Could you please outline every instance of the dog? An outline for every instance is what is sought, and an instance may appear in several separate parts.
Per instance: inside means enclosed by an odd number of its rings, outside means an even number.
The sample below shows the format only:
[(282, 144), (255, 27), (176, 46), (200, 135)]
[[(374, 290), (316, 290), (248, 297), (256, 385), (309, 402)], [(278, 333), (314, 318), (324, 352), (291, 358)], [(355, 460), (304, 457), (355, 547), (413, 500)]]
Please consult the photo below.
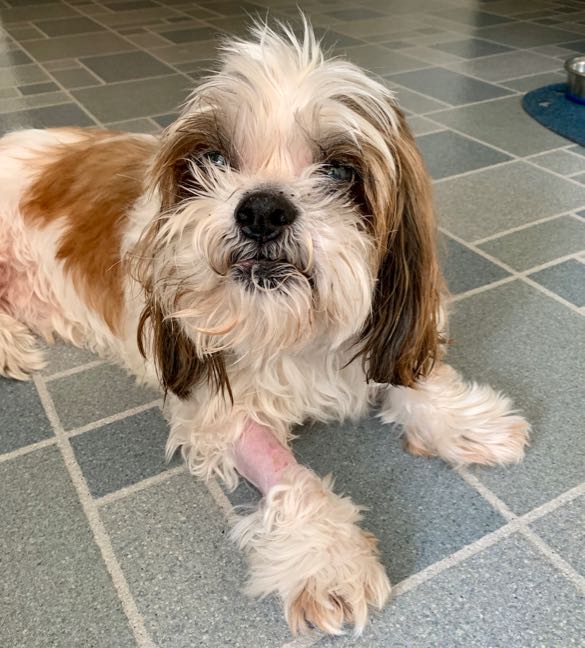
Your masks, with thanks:
[(264, 495), (258, 509), (236, 521), (231, 535), (249, 556), (251, 595), (278, 594), (293, 634), (314, 627), (335, 635), (351, 624), (358, 635), (364, 628), (370, 607), (383, 607), (390, 593), (390, 582), (378, 558), (377, 539), (360, 528), (360, 508), (349, 498), (334, 494), (331, 477), (322, 478), (297, 462), (290, 449), (291, 429), (304, 422), (358, 419), (376, 405), (384, 422), (401, 424), (405, 449), (417, 455), (437, 456), (454, 465), (511, 463), (522, 459), (530, 425), (514, 411), (510, 400), (488, 387), (466, 382), (443, 360), (447, 343), (447, 294), (437, 260), (436, 229), (429, 179), (406, 121), (390, 90), (348, 61), (326, 57), (307, 22), (300, 37), (290, 27), (255, 24), (249, 40), (231, 39), (221, 47), (221, 69), (195, 88), (178, 119), (159, 136), (73, 128), (14, 131), (0, 140), (0, 373), (20, 380), (44, 366), (33, 332), (50, 340), (56, 335), (73, 344), (86, 347), (126, 367), (139, 381), (163, 387), (170, 416), (169, 456), (179, 448), (191, 472), (203, 479), (218, 476), (232, 489), (243, 475)]

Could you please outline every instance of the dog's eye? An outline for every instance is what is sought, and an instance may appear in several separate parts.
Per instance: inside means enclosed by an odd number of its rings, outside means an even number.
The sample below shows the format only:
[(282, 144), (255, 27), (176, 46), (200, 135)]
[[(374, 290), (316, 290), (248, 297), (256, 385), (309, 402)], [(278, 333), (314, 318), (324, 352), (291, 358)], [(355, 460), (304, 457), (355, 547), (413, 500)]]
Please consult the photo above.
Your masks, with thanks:
[(349, 184), (353, 182), (356, 174), (354, 169), (351, 166), (333, 161), (324, 166), (324, 172), (328, 177), (337, 182)]
[(204, 154), (203, 158), (211, 162), (215, 166), (224, 168), (229, 165), (227, 158), (217, 151), (212, 151)]

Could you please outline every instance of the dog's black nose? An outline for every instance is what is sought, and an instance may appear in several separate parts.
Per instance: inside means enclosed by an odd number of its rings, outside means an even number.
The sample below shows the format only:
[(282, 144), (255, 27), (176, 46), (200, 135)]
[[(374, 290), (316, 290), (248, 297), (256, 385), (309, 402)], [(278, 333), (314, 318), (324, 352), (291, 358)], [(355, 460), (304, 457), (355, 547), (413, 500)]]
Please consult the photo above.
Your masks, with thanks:
[(291, 201), (280, 192), (262, 190), (248, 194), (240, 203), (236, 209), (235, 214), (236, 221), (245, 236), (259, 242), (263, 242), (275, 239), (279, 236), (285, 226), (293, 223), (298, 214), (298, 210)]

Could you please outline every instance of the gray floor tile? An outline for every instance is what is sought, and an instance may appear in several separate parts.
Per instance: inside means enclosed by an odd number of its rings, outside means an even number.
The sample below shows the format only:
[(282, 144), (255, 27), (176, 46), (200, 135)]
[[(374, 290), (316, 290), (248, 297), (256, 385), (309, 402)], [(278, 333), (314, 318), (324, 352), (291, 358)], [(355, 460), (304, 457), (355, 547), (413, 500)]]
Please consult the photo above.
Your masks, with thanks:
[(15, 40), (19, 42), (29, 40), (33, 40), (41, 38), (45, 35), (35, 27), (31, 25), (30, 26), (16, 27), (17, 26), (11, 27), (9, 25), (5, 25), (4, 28)]
[(61, 105), (49, 106), (19, 111), (8, 113), (0, 114), (0, 134), (21, 128), (41, 128), (75, 126), (91, 126), (95, 125), (88, 115), (81, 110), (76, 104), (70, 103), (64, 103)]
[(175, 121), (179, 115), (176, 113), (169, 113), (167, 114), (155, 116), (152, 118), (157, 124), (163, 128), (165, 128)]
[(517, 466), (493, 469), (474, 469), (477, 476), (518, 514), (526, 512), (582, 482), (585, 462), (585, 446), (582, 433), (583, 407), (580, 393), (581, 385), (574, 382), (585, 364), (585, 318), (532, 287), (518, 281), (475, 295), (457, 303), (451, 314), (450, 333), (455, 342), (450, 348), (448, 360), (469, 378), (488, 383), (512, 397), (516, 405), (534, 426), (531, 443), (523, 462)]
[(39, 83), (43, 81), (49, 81), (49, 78), (43, 70), (37, 65), (19, 65), (14, 68), (0, 68), (0, 88), (11, 88), (17, 85), (23, 85), (27, 83)]
[(174, 477), (162, 484), (104, 507), (102, 514), (116, 552), (139, 608), (158, 648), (191, 648), (195, 646), (240, 646), (244, 648), (275, 648), (290, 638), (278, 603), (271, 598), (259, 602), (248, 599), (241, 590), (245, 580), (244, 558), (227, 538), (228, 528), (222, 513), (202, 485), (187, 475)]
[(530, 275), (530, 278), (580, 308), (585, 306), (585, 264), (575, 260), (568, 260), (557, 265), (539, 271)]
[(336, 480), (336, 491), (350, 495), (355, 502), (366, 507), (364, 525), (379, 538), (383, 562), (392, 581), (396, 582), (422, 569), (502, 525), (502, 520), (455, 472), (441, 461), (415, 457), (403, 451), (395, 429), (373, 417), (354, 424), (349, 422), (339, 425), (315, 425), (297, 431), (300, 436), (294, 443), (294, 451), (301, 460), (322, 475), (332, 473)]
[(578, 612), (582, 609), (583, 598), (571, 584), (530, 545), (524, 540), (515, 536), (442, 573), (432, 580), (392, 601), (357, 640), (349, 636), (339, 639), (330, 638), (320, 642), (317, 646), (336, 648), (352, 646), (367, 648), (438, 648), (510, 648), (515, 645), (524, 648), (561, 648), (580, 645), (585, 628), (585, 617)]
[(53, 82), (49, 81), (49, 82), (19, 86), (19, 91), (24, 95), (40, 94), (47, 92), (51, 92), (59, 90), (58, 86)]
[(541, 45), (566, 42), (580, 39), (580, 34), (527, 22), (513, 22), (515, 23), (482, 28), (477, 31), (476, 36), (514, 47), (522, 48), (535, 47)]
[(543, 127), (523, 111), (520, 97), (510, 97), (496, 101), (458, 108), (437, 113), (433, 115), (433, 120), (460, 131), (466, 134), (520, 156), (526, 156), (562, 146), (568, 143), (565, 139)]
[(338, 9), (340, 10), (326, 12), (327, 15), (340, 20), (348, 21), (373, 18), (385, 16), (384, 14), (364, 7), (356, 7), (358, 8)]
[(585, 173), (579, 173), (581, 174), (573, 175), (571, 179), (581, 183), (585, 185)]
[(438, 44), (434, 46), (436, 49), (459, 56), (466, 59), (472, 59), (511, 51), (510, 48), (483, 40), (474, 38), (460, 40)]
[(134, 379), (121, 370), (114, 366), (106, 364), (79, 373), (49, 382), (47, 386), (52, 397), (58, 414), (65, 429), (71, 429), (149, 402), (157, 398), (159, 394), (153, 390), (137, 385)]
[(448, 65), (449, 69), (465, 74), (470, 74), (486, 81), (497, 82), (537, 73), (560, 70), (562, 66), (561, 61), (551, 57), (526, 51), (516, 51), (478, 59), (474, 59)]
[(0, 105), (0, 114), (13, 113), (18, 113), (22, 111), (27, 111), (42, 107), (54, 106), (68, 103), (70, 100), (66, 93), (60, 90), (46, 92), (37, 94), (31, 93), (25, 94), (20, 92), (20, 96), (9, 99), (5, 99)]
[(354, 63), (372, 72), (379, 74), (387, 74), (424, 67), (425, 63), (412, 57), (385, 48), (377, 45), (363, 45), (349, 48), (341, 53)]
[(199, 27), (186, 29), (178, 29), (158, 32), (158, 34), (173, 43), (178, 44), (187, 43), (195, 41), (202, 41), (213, 40), (217, 33), (217, 29), (208, 26)]
[(51, 427), (38, 396), (36, 389), (32, 381), (24, 382), (0, 378), (0, 453), (6, 453), (53, 436)]
[(546, 73), (538, 74), (516, 79), (508, 80), (501, 84), (505, 86), (521, 92), (527, 92), (546, 85), (563, 82), (566, 78), (565, 74), (558, 72)]
[(92, 536), (77, 496), (57, 448), (48, 448), (0, 465), (0, 480), (3, 494), (0, 499), (2, 574), (0, 644), (8, 648), (35, 648), (85, 646), (99, 648), (131, 648), (135, 644), (109, 576)]
[(126, 82), (117, 84), (77, 90), (73, 91), (74, 96), (99, 120), (103, 122), (119, 121), (163, 113), (177, 108), (185, 99), (190, 91), (187, 80), (183, 77), (178, 75), (172, 75), (167, 77)]
[(91, 493), (96, 498), (160, 473), (180, 463), (178, 457), (170, 464), (165, 464), (165, 445), (168, 435), (168, 424), (158, 408), (154, 408), (92, 431), (73, 437), (71, 443)]
[[(585, 205), (585, 191), (573, 183), (521, 162), (516, 162), (504, 166), (482, 170), (464, 177), (449, 179), (436, 184), (434, 189), (441, 223), (446, 229), (466, 240), (471, 241), (493, 235), (499, 232)], [(530, 196), (530, 200), (523, 200), (519, 196)]]
[(215, 60), (217, 41), (208, 41), (204, 42), (196, 42), (180, 45), (173, 45), (165, 47), (156, 46), (151, 50), (158, 59), (171, 64), (198, 61), (210, 61), (209, 65), (207, 65), (207, 69), (215, 69), (217, 66), (217, 61)]
[(67, 370), (99, 359), (96, 355), (85, 349), (78, 348), (68, 344), (58, 341), (53, 345), (44, 347), (45, 360), (47, 361), (47, 365), (41, 372), (46, 376)]
[(581, 496), (532, 524), (532, 529), (566, 560), (580, 573), (585, 576), (585, 496)]
[(48, 36), (51, 37), (72, 35), (82, 33), (88, 33), (101, 31), (105, 28), (89, 18), (83, 17), (64, 19), (37, 21), (33, 24)]
[(45, 4), (40, 4), (33, 6), (23, 6), (19, 4), (7, 9), (0, 8), (0, 20), (4, 23), (10, 23), (35, 20), (77, 16), (79, 15), (75, 10), (60, 3), (51, 3), (51, 5)]
[(146, 52), (136, 51), (117, 54), (84, 58), (80, 61), (95, 74), (106, 82), (114, 82), (158, 76), (167, 75), (171, 76), (175, 74), (173, 69), (162, 63)]
[(464, 172), (497, 164), (511, 159), (510, 157), (491, 148), (450, 131), (445, 130), (441, 132), (428, 134), (417, 138), (417, 142), (427, 168), (434, 179), (441, 179)]
[(424, 117), (414, 115), (407, 118), (408, 125), (415, 136), (420, 136), (443, 129), (442, 126), (437, 124), (431, 120)]
[(480, 245), (481, 249), (504, 262), (520, 272), (536, 266), (553, 260), (559, 257), (585, 250), (585, 223), (569, 216), (563, 216), (498, 238)]
[(163, 19), (178, 15), (170, 8), (157, 6), (155, 7), (142, 9), (135, 11), (130, 10), (104, 14), (99, 17), (100, 22), (110, 27), (117, 28), (127, 26), (157, 24), (163, 21)]
[(32, 63), (32, 59), (24, 52), (21, 50), (16, 49), (12, 49), (7, 51), (0, 51), (0, 67), (9, 67), (23, 65)]
[(414, 90), (453, 105), (460, 105), (504, 96), (511, 93), (502, 88), (441, 68), (431, 68), (389, 76), (390, 80)]
[(42, 62), (56, 59), (85, 56), (132, 50), (133, 46), (123, 39), (110, 32), (96, 32), (89, 37), (82, 34), (70, 36), (63, 36), (34, 41), (23, 42), (23, 47), (37, 60)]
[(100, 85), (101, 81), (96, 77), (86, 70), (81, 68), (74, 68), (72, 69), (68, 69), (53, 71), (52, 74), (62, 86), (68, 89), (74, 89), (80, 87), (85, 87), (89, 86)]
[(445, 108), (445, 104), (437, 101), (419, 93), (397, 85), (394, 85), (392, 89), (401, 107), (410, 112), (417, 114), (424, 113)]
[(400, 52), (401, 53), (418, 59), (427, 64), (427, 67), (432, 66), (441, 66), (453, 63), (461, 62), (461, 58), (453, 54), (440, 51), (431, 47), (427, 47), (420, 45), (406, 48)]
[(453, 294), (459, 294), (502, 279), (510, 275), (505, 270), (448, 237), (444, 237), (441, 247), (442, 266), (449, 290)]
[(105, 125), (106, 127), (111, 129), (125, 132), (142, 133), (157, 133), (161, 130), (150, 118), (139, 118), (138, 119), (114, 122)]
[(569, 175), (585, 171), (585, 160), (580, 156), (575, 155), (568, 151), (563, 150), (561, 151), (555, 151), (547, 153), (531, 158), (531, 162), (560, 174), (565, 175)]
[(487, 6), (488, 11), (480, 11), (475, 9), (459, 8), (452, 9), (436, 12), (437, 16), (448, 20), (478, 27), (485, 27), (510, 22), (511, 19), (497, 14), (489, 13), (489, 6)]

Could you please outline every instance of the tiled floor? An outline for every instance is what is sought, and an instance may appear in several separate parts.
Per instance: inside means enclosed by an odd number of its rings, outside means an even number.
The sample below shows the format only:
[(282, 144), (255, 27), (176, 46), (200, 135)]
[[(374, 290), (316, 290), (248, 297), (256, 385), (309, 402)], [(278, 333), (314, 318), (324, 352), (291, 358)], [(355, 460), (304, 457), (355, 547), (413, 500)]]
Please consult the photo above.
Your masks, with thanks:
[[(470, 376), (510, 393), (534, 425), (534, 438), (525, 463), (509, 469), (454, 471), (440, 462), (403, 454), (396, 433), (372, 418), (357, 425), (307, 427), (296, 443), (297, 453), (320, 473), (334, 472), (338, 488), (369, 508), (364, 523), (380, 537), (383, 560), (396, 587), (392, 603), (375, 617), (362, 638), (291, 640), (276, 600), (250, 601), (240, 592), (245, 579), (245, 561), (226, 538), (228, 500), (215, 483), (208, 489), (188, 476), (178, 462), (164, 466), (165, 425), (157, 394), (140, 389), (121, 372), (80, 351), (58, 346), (50, 351), (51, 365), (31, 383), (0, 382), (0, 645), (4, 648), (228, 647), (333, 646), (564, 648), (585, 645), (585, 150), (542, 128), (521, 111), (521, 93), (540, 85), (562, 81), (562, 60), (585, 49), (585, 2), (579, 0), (341, 0), (200, 0), (0, 0), (0, 132), (20, 126), (106, 125), (154, 133), (173, 119), (174, 111), (212, 59), (217, 32), (243, 32), (247, 12), (295, 18), (300, 3), (330, 47), (382, 75), (404, 105), (434, 180), (447, 274), (453, 295), (451, 362)], [(233, 503), (253, 502), (256, 495), (244, 484), (230, 498)]]

